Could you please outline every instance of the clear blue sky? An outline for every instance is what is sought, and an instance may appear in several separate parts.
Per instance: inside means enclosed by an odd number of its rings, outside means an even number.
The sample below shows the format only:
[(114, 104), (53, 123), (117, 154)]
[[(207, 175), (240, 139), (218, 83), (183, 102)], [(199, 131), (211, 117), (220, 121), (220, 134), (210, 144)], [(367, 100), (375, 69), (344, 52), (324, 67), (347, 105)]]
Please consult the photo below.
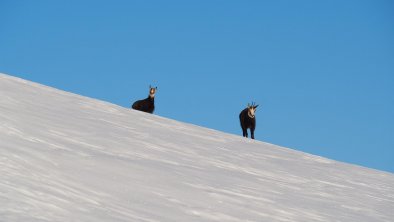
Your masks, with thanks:
[(257, 119), (256, 139), (338, 160), (387, 171), (394, 172), (394, 2), (389, 0), (309, 1), (124, 1), (104, 1), (0, 0), (0, 72), (16, 76), (75, 93), (111, 102), (127, 108), (136, 100), (146, 98), (150, 84), (158, 87), (155, 114), (166, 117), (235, 134), (242, 135), (237, 115), (248, 103), (254, 101), (260, 105), (256, 113)]

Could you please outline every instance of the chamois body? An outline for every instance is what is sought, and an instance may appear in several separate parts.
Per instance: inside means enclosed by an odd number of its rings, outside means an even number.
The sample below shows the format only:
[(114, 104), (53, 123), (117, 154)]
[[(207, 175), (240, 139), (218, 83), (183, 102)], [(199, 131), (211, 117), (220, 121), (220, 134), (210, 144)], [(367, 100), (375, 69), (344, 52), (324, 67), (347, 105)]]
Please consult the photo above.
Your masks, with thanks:
[(250, 107), (248, 103), (248, 107), (241, 111), (241, 112), (239, 115), (240, 123), (243, 133), (243, 137), (248, 137), (248, 134), (247, 129), (250, 129), (251, 137), (253, 140), (254, 138), (254, 133), (256, 126), (255, 109), (256, 109), (258, 105), (254, 106), (254, 104), (253, 103)]
[(157, 89), (157, 87), (154, 88), (150, 87), (150, 92), (149, 96), (145, 99), (141, 100), (139, 100), (133, 103), (132, 108), (133, 109), (149, 113), (153, 113), (155, 108), (154, 101), (155, 93)]

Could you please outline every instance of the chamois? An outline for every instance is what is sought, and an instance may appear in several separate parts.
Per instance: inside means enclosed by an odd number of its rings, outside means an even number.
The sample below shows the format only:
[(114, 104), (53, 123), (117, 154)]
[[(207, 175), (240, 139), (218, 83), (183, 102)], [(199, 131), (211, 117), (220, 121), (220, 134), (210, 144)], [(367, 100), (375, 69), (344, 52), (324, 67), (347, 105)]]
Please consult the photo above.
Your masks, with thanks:
[(239, 116), (241, 126), (243, 133), (243, 137), (248, 137), (248, 133), (247, 130), (249, 127), (251, 134), (251, 138), (254, 139), (254, 133), (256, 125), (255, 111), (258, 106), (253, 103), (252, 104), (252, 105), (247, 104), (249, 105), (243, 110), (242, 110)]
[(154, 87), (149, 86), (150, 90), (149, 92), (149, 96), (145, 99), (141, 100), (139, 100), (133, 103), (132, 108), (133, 109), (149, 113), (153, 113), (154, 109), (155, 109), (154, 102), (154, 97), (157, 90), (157, 87), (153, 88)]

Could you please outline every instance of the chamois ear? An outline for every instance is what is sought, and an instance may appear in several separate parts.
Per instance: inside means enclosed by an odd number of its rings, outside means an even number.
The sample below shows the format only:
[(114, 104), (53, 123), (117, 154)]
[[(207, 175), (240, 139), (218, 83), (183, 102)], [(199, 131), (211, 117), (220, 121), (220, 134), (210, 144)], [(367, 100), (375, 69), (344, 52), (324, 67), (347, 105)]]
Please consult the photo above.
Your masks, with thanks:
[(260, 105), (255, 105), (254, 108), (255, 109)]
[(158, 88), (156, 85), (155, 89), (157, 90)]

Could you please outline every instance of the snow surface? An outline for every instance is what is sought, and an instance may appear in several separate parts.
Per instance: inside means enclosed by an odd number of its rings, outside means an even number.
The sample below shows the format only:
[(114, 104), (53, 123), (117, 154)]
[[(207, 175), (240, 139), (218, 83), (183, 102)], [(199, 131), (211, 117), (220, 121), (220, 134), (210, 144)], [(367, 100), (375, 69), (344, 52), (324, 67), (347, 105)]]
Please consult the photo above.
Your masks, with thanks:
[(0, 221), (169, 221), (197, 221), (347, 221), (394, 221), (394, 175), (388, 173), (339, 162), (289, 149), (220, 132), (136, 111), (62, 91), (6, 75), (0, 74)]

